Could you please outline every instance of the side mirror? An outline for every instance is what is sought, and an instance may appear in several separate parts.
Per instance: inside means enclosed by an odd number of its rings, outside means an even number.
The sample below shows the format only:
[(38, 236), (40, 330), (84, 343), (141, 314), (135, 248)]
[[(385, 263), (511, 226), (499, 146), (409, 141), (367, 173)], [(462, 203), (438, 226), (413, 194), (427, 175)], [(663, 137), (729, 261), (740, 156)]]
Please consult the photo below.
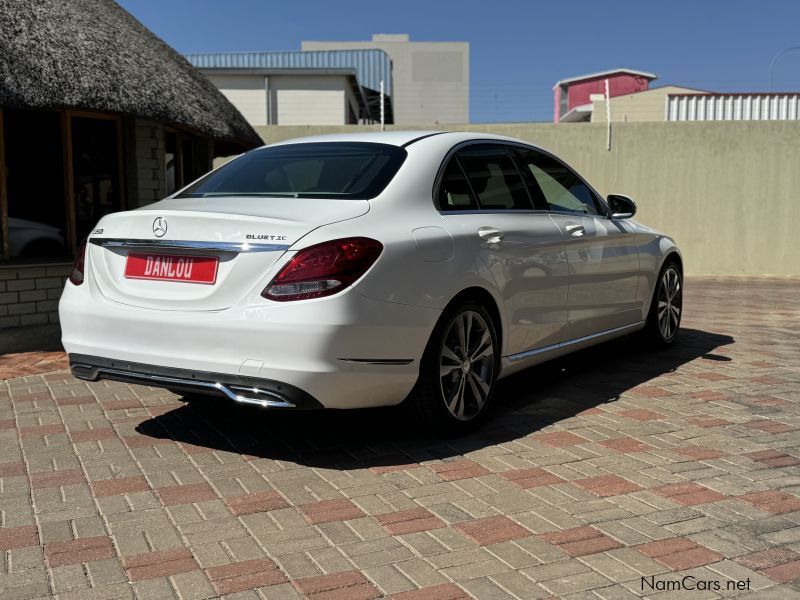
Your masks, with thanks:
[(610, 208), (610, 213), (609, 218), (616, 219), (624, 219), (633, 217), (635, 215), (637, 208), (635, 203), (630, 197), (616, 194), (611, 194), (606, 198)]

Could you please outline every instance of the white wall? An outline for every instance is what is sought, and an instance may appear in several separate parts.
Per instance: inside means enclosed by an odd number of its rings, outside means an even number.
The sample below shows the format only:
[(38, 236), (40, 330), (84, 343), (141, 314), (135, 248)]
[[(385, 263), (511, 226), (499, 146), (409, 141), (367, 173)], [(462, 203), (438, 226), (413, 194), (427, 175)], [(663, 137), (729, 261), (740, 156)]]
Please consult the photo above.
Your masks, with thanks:
[(267, 116), (268, 107), (266, 90), (267, 78), (270, 92), (270, 124), (289, 125), (348, 125), (348, 105), (358, 116), (358, 105), (349, 77), (342, 75), (282, 75), (220, 74), (204, 71), (208, 78), (231, 102), (253, 127), (268, 125)]
[(270, 77), (274, 123), (281, 125), (346, 125), (346, 102), (349, 85), (347, 77), (334, 75), (311, 76), (293, 75), (274, 75)]
[(252, 126), (267, 125), (267, 111), (265, 87), (265, 78), (261, 75), (207, 75), (211, 81), (242, 114)]

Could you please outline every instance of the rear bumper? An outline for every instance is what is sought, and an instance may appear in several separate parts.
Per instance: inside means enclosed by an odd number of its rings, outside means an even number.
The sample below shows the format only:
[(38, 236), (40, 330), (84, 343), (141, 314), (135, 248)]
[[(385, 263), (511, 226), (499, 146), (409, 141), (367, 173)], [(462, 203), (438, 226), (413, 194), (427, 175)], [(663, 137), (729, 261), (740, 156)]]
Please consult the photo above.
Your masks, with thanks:
[[(90, 280), (78, 288), (68, 282), (59, 305), (63, 345), (77, 367), (76, 377), (118, 379), (179, 390), (187, 383), (155, 380), (151, 376), (219, 383), (235, 395), (243, 395), (229, 385), (273, 389), (280, 384), (299, 391), (324, 408), (358, 408), (399, 404), (409, 393), (418, 378), (419, 362), (440, 311), (365, 298), (355, 288), (329, 298), (291, 303), (269, 302), (217, 311), (156, 310), (120, 304), (102, 296)], [(193, 386), (193, 394), (201, 388), (213, 393), (209, 386)], [(307, 401), (296, 400), (296, 408), (306, 407)]]
[(78, 354), (69, 354), (70, 371), (76, 378), (91, 381), (96, 381), (105, 379), (165, 388), (183, 393), (214, 396), (245, 404), (257, 405), (267, 408), (281, 408), (307, 410), (324, 408), (320, 402), (299, 388), (280, 382), (256, 378), (152, 365)]

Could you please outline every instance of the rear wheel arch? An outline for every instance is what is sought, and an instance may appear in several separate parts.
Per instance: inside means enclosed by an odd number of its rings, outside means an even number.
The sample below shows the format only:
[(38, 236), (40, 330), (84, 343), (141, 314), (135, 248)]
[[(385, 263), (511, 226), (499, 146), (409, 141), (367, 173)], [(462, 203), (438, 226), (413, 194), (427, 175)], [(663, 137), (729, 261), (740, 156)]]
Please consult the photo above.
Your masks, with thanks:
[[(502, 317), (498, 304), (491, 292), (479, 286), (462, 289), (447, 303), (432, 332), (420, 363), (420, 373), (416, 384), (404, 403), (416, 421), (436, 435), (459, 435), (469, 432), (485, 419), (490, 406), (499, 369), (501, 356)], [(473, 349), (469, 340), (476, 341), (482, 337), (462, 336), (460, 347), (467, 341), (468, 352), (459, 354), (451, 347), (449, 372), (442, 376), (443, 355), (442, 346), (448, 346), (448, 336), (458, 319), (462, 318), (462, 313), (474, 312), (487, 325), (492, 337), (492, 344), (487, 347), (491, 352), (492, 367), (488, 368), (480, 359), (483, 353), (472, 355)], [(470, 387), (471, 401), (466, 396), (460, 401), (449, 393), (455, 390), (443, 390), (442, 377), (464, 368), (459, 388), (454, 391), (457, 395), (475, 373), (483, 372), (477, 377), (485, 382), (483, 400), (478, 400), (480, 385)], [(464, 419), (463, 413), (469, 403), (478, 411)], [(459, 368), (458, 363), (462, 358), (468, 364)], [(484, 342), (478, 341), (478, 347), (483, 347)]]
[(492, 319), (498, 339), (498, 348), (503, 349), (504, 332), (502, 316), (497, 302), (493, 295), (483, 287), (473, 286), (463, 290), (454, 296), (446, 306), (442, 314), (446, 313), (450, 310), (468, 301), (473, 301), (483, 306), (487, 311)]

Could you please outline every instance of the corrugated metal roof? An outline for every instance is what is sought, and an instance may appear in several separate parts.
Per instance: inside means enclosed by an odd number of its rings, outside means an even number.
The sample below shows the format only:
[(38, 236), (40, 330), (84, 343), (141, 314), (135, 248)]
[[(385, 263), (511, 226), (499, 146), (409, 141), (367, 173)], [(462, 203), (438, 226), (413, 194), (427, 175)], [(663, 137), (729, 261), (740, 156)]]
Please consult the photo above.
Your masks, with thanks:
[(389, 55), (381, 49), (357, 49), (350, 50), (271, 52), (211, 53), (186, 55), (187, 60), (194, 66), (201, 69), (355, 69), (359, 85), (378, 91), (380, 87), (380, 80), (384, 81), (386, 95), (392, 95), (392, 64)]

